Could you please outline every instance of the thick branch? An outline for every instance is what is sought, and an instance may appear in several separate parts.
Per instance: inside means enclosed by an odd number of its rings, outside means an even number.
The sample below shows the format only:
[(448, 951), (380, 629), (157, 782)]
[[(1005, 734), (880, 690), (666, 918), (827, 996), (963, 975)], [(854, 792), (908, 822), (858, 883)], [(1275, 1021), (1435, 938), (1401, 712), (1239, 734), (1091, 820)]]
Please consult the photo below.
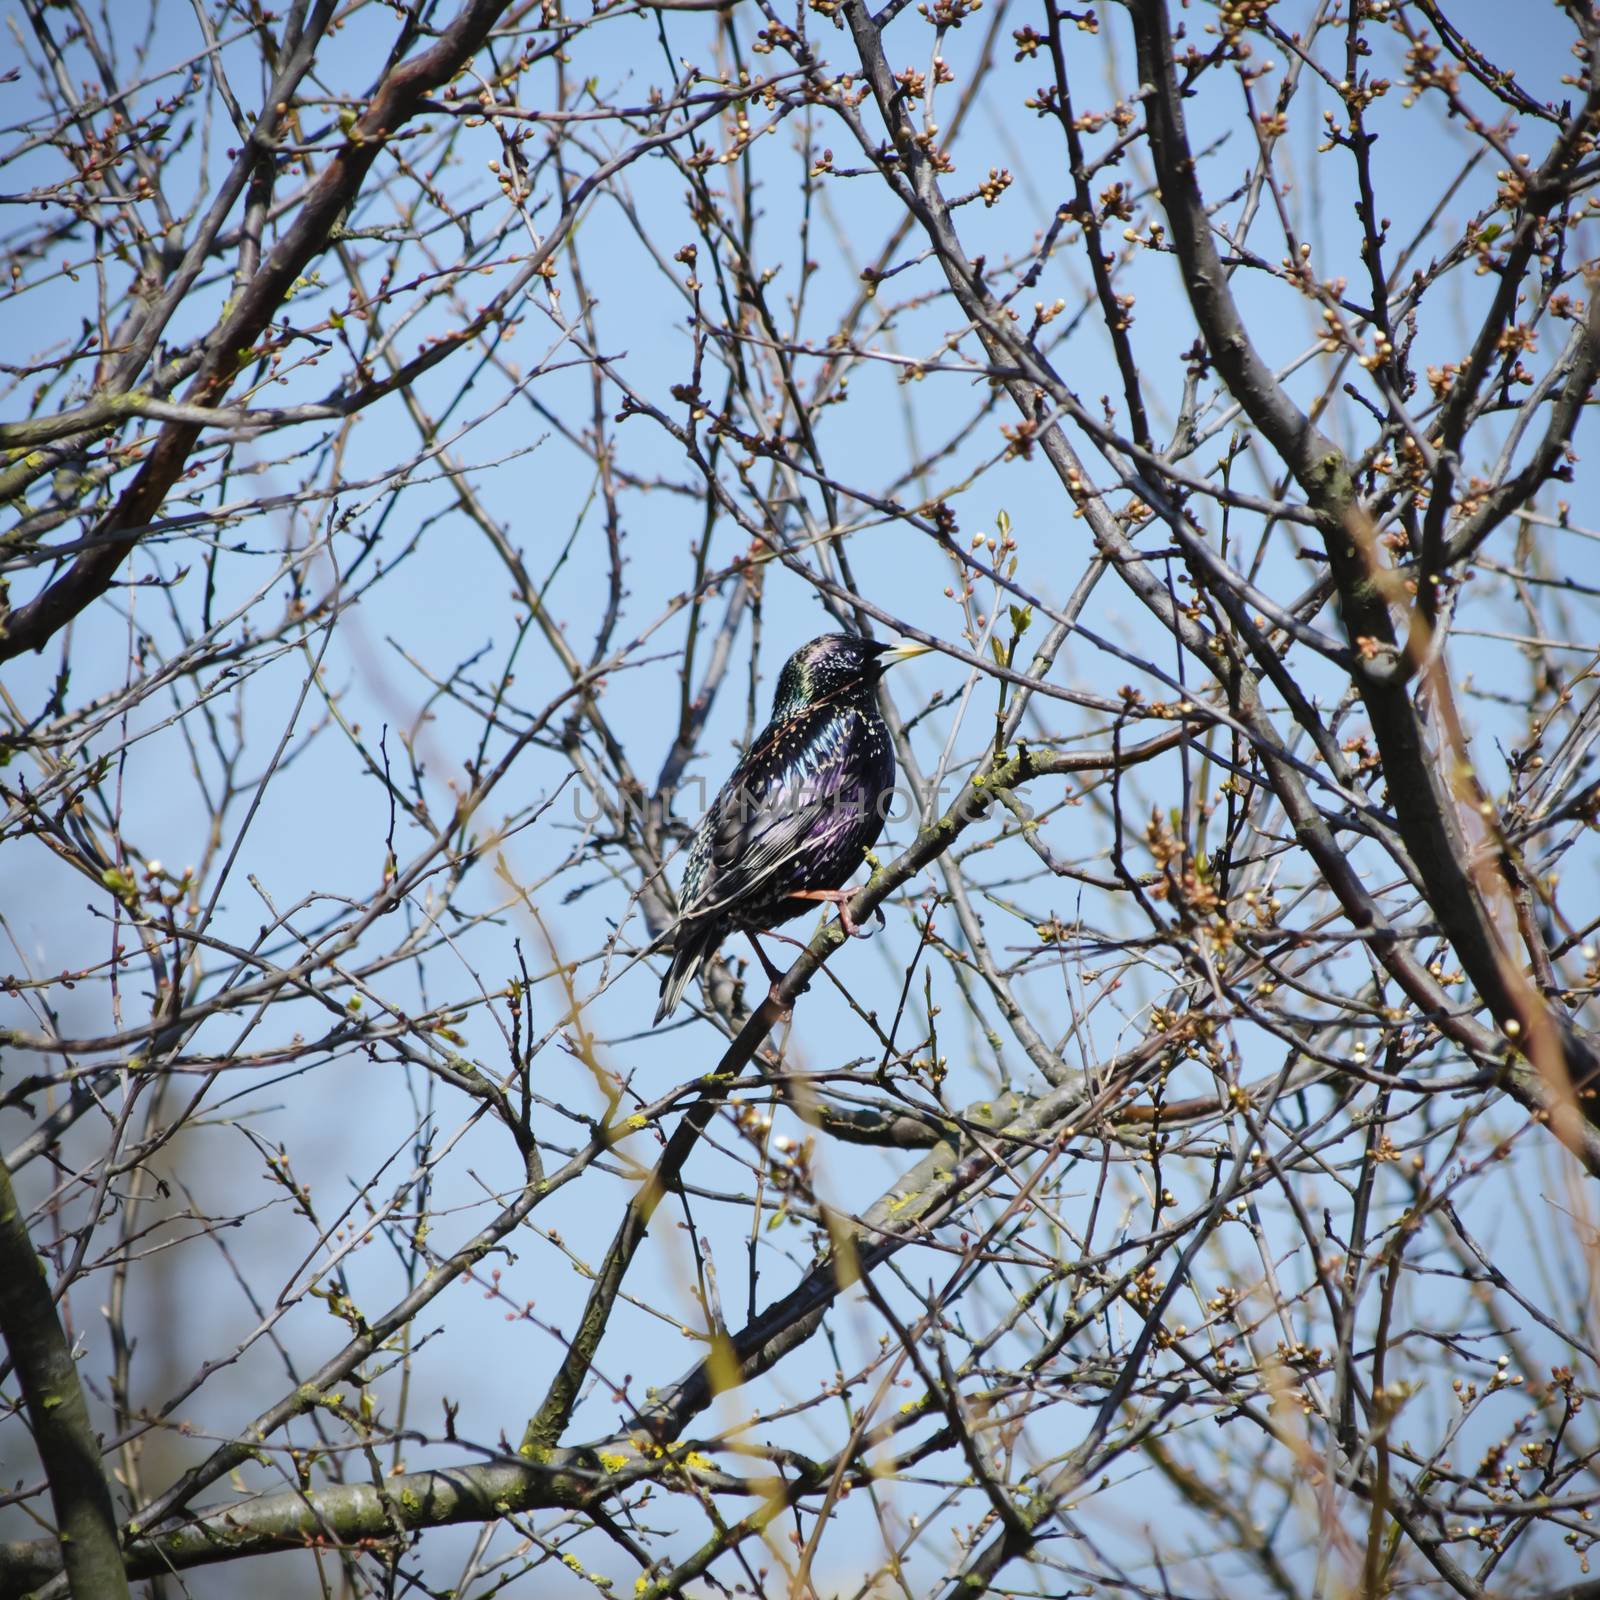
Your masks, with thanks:
[(112, 1600), (128, 1594), (110, 1489), (101, 1467), (100, 1444), (92, 1428), (76, 1366), (4, 1164), (0, 1162), (0, 1328), (21, 1386), (37, 1449), (48, 1481), (59, 1530), (58, 1568), (64, 1559), (68, 1587), (75, 1600)]
[[(487, 1523), (507, 1513), (575, 1505), (593, 1492), (598, 1469), (568, 1452), (559, 1461), (463, 1466), (385, 1477), (381, 1490), (370, 1482), (297, 1490), (238, 1501), (199, 1514), (181, 1528), (128, 1542), (125, 1575), (135, 1580), (229, 1560), (287, 1550), (348, 1548), (393, 1538), (398, 1528), (410, 1531), (468, 1522)], [(0, 1546), (0, 1600), (24, 1596), (51, 1580), (62, 1568), (56, 1540), (42, 1539)], [(128, 1592), (118, 1564), (121, 1588), (74, 1589), (75, 1594), (98, 1596)]]

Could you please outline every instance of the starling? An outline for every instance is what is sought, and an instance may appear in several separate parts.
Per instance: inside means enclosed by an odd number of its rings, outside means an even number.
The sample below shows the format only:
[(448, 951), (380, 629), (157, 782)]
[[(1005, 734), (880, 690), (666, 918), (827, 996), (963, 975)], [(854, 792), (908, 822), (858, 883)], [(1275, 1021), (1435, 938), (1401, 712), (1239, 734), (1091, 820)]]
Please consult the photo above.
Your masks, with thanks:
[(746, 931), (770, 977), (777, 975), (752, 935), (795, 917), (820, 900), (844, 904), (850, 894), (841, 888), (881, 833), (897, 770), (891, 740), (876, 705), (875, 688), (888, 666), (927, 652), (931, 647), (908, 642), (895, 647), (852, 635), (823, 635), (791, 655), (779, 675), (770, 722), (747, 752), (700, 822), (693, 838), (680, 896), (680, 915), (673, 928), (673, 953), (656, 1014), (658, 1024), (672, 1012), (692, 977), (732, 930)]

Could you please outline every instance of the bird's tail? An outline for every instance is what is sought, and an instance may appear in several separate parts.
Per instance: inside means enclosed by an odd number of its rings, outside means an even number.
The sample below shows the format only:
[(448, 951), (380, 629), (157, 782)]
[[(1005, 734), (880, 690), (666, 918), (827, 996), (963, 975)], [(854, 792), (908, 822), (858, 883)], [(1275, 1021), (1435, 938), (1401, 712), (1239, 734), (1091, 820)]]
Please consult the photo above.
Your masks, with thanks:
[(655, 1021), (658, 1025), (674, 1010), (687, 986), (720, 942), (721, 930), (713, 926), (683, 923), (676, 930), (673, 957), (660, 989), (661, 998), (655, 1016)]

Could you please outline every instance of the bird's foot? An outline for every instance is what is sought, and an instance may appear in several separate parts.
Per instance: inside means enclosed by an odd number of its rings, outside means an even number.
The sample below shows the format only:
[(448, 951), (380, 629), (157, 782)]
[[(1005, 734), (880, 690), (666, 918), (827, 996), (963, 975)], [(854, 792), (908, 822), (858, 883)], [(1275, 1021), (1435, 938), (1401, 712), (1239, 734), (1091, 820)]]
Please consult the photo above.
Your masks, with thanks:
[(842, 926), (847, 937), (855, 937), (860, 930), (849, 910), (849, 903), (856, 891), (845, 889), (827, 890), (801, 890), (794, 893), (793, 898), (833, 904), (837, 906)]

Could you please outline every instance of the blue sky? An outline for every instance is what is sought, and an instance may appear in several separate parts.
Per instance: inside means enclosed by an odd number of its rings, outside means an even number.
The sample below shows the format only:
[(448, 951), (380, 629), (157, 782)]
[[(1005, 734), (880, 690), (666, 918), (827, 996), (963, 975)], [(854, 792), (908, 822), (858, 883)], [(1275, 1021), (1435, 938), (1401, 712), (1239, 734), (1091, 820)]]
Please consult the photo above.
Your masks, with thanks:
[[(353, 427), (336, 468), (340, 494), (226, 529), (215, 609), (250, 594), (336, 510), (350, 520), (330, 549), (346, 565), (381, 518), (383, 559), (415, 537), (403, 563), (342, 617), (320, 666), (348, 735), (307, 679), (319, 632), (237, 684), (219, 683), (208, 713), (248, 729), (238, 773), (259, 773), (286, 737), (288, 759), (253, 815), (230, 814), (238, 849), (214, 931), (246, 944), (268, 912), (324, 895), (294, 921), (303, 931), (370, 898), (383, 877), (390, 804), (357, 748), (384, 727), (397, 773), (409, 742), (431, 811), (443, 815), (477, 751), (482, 720), (436, 690), (463, 661), (486, 684), (515, 656), (510, 722), (539, 710), (563, 685), (549, 651), (523, 624), (504, 566), (428, 461), (399, 486), (385, 476), (419, 450), (415, 425), (394, 397)], [(392, 1188), (425, 1124), (439, 1144), (461, 1134), (432, 1192), (441, 1237), (471, 1231), (490, 1194), (520, 1181), (512, 1145), (424, 1075), (352, 1054), (214, 1109), (179, 1152), (202, 1208), (239, 1211), (274, 1199), (253, 1136), (289, 1150), (296, 1170), (335, 1206), (361, 1185)], [(462, 1052), (490, 1067), (504, 1064), (505, 1041), (477, 994), (512, 977), (516, 938), (534, 969), (592, 952), (628, 908), (629, 874), (616, 854), (553, 877), (587, 824), (560, 750), (529, 748), (474, 825), (516, 829), (469, 874), (459, 906), (503, 911), (386, 979), (383, 998), (402, 1008), (460, 1000)], [(491, 367), (461, 396), (462, 352), (418, 386), (422, 401), (470, 428), (451, 446), (478, 496), (543, 582), (549, 609), (585, 656), (604, 606), (608, 554), (593, 465), (557, 428), (589, 425), (590, 375), (574, 366), (517, 385)], [(621, 465), (649, 485), (618, 494), (626, 592), (615, 643), (638, 642), (601, 697), (606, 720), (642, 777), (653, 780), (676, 731), (680, 658), (704, 510), (680, 451), (646, 418), (607, 423)], [(695, 238), (680, 179), (660, 156), (645, 156), (591, 204), (574, 237), (601, 348), (625, 382), (656, 398), (687, 377), (694, 350), (674, 251)], [(851, 160), (837, 124), (801, 149), (798, 117), (755, 144), (756, 260), (791, 305), (804, 258), (816, 259), (800, 329), (824, 339), (892, 224), (877, 178), (835, 179), (810, 218), (799, 212), (796, 178), (822, 145)], [(817, 430), (838, 482), (909, 501), (959, 484), (1005, 449), (993, 418), (957, 442), (924, 483), (897, 484), (914, 453), (961, 429), (983, 380), (951, 373), (904, 385), (892, 361), (863, 360)], [(419, 1426), (436, 1433), (442, 1396), (460, 1401), (463, 1438), (515, 1437), (559, 1352), (556, 1338), (468, 1287), (436, 1304), (420, 1325), (445, 1330), (417, 1366), (410, 1402)], [(992, 92), (963, 128), (953, 191), (1007, 166), (1016, 180), (998, 205), (958, 212), (968, 249), (997, 261), (1028, 246), (1064, 191), (1058, 136), (1022, 105), (1043, 68), (1011, 59), (1015, 13), (998, 42)], [(206, 602), (200, 551), (180, 540), (143, 549), (126, 569), (136, 583), (75, 623), (69, 641), (75, 701), (121, 685), (133, 627), (171, 647), (174, 613), (191, 626)], [(953, 499), (964, 542), (1007, 515), (1018, 542), (1018, 580), (1052, 606), (1073, 590), (1091, 546), (1038, 458), (987, 469)], [(207, 806), (166, 700), (141, 708), (116, 781), (129, 848), (172, 867), (200, 857)], [(540, 1323), (570, 1329), (587, 1284), (569, 1258), (597, 1259), (633, 1179), (626, 1174), (572, 1185), (537, 1221), (498, 1270), (509, 1302), (534, 1301)], [(105, 903), (31, 840), (0, 857), (0, 897), (21, 959), (42, 973), (82, 964), (110, 950)], [(690, 775), (714, 785), (731, 765), (789, 650), (834, 624), (807, 583), (771, 565), (759, 601), (758, 675), (750, 685), (751, 615)], [(600, 998), (587, 1016), (600, 1060), (647, 1100), (712, 1064), (720, 1038), (702, 1022), (649, 1031), (656, 979), (641, 967)], [(577, 40), (569, 73), (605, 102), (635, 104), (715, 49), (704, 16), (619, 15)], [(846, 547), (861, 595), (934, 636), (957, 640), (973, 621), (947, 593), (949, 560), (904, 521), (853, 531)], [(1428, 103), (1407, 110), (1398, 87), (1374, 107), (1382, 206), (1397, 242), (1420, 224), (1470, 147)], [(182, 1253), (169, 1307), (147, 1307), (153, 1359), (172, 1382), (255, 1321), (218, 1254)], [(1320, 271), (1354, 275), (1349, 164), (1318, 156), (1319, 118), (1298, 115), (1285, 157), (1291, 211)], [(1140, 370), (1169, 427), (1193, 330), (1170, 257), (1144, 251), (1129, 268)], [(1493, 57), (1555, 93), (1569, 35), (1557, 6), (1477, 4), (1455, 17)], [(328, 429), (308, 425), (292, 439), (305, 453), (280, 465), (281, 440), (241, 445), (228, 482), (201, 480), (211, 503), (329, 484)], [(1505, 688), (1513, 705), (1473, 707), (1480, 772), (1498, 790), (1528, 671), (1515, 644), (1460, 640), (1457, 670)], [(940, 967), (956, 1103), (1032, 1080), (1026, 1058), (962, 1015), (949, 972)], [(601, 1355), (607, 1381), (675, 1379), (701, 1348), (659, 1315), (624, 1307)], [(1237, 96), (1189, 102), (1209, 194), (1229, 194), (1256, 154)], [(687, 1325), (699, 1325), (680, 1218), (664, 1213), (628, 1289)], [(202, 1431), (226, 1433), (286, 1381), (272, 1351), (261, 1345), (184, 1409)], [(865, 1046), (845, 1002), (819, 981), (786, 1044), (791, 1065), (853, 1062)], [(6, 347), (32, 350), (77, 325), (86, 284), (62, 277), (0, 306)], [(1034, 921), (1083, 907), (1013, 883), (1022, 852), (980, 863), (997, 944), (1020, 948)], [(889, 1010), (916, 937), (903, 907), (885, 932), (834, 958), (856, 995)], [(302, 1240), (281, 1203), (254, 1216), (231, 1243), (241, 1271), (276, 1290), (296, 1271)], [(813, 1175), (832, 1204), (859, 1211), (890, 1186), (905, 1160), (823, 1145)], [(1287, 365), (1321, 332), (1304, 303), (1254, 276), (1244, 305), (1272, 360)], [(1095, 632), (1175, 673), (1173, 653), (1128, 595), (1106, 580), (1085, 619)], [(1416, 366), (1455, 355), (1488, 286), (1460, 273), (1419, 326)], [(1103, 76), (1131, 77), (1132, 45), (1113, 11), (1099, 34), (1068, 34), (1084, 103), (1109, 106)], [(1057, 366), (1090, 408), (1119, 389), (1107, 342), (1092, 310), (1057, 353)], [(369, 9), (335, 40), (318, 77), (327, 87), (362, 84), (387, 46), (388, 16)], [(1088, 1068), (1138, 1032), (1159, 980), (1134, 970), (1124, 998), (1098, 1008), (1080, 1043)], [(955, 322), (949, 301), (928, 299), (867, 341), (878, 354), (935, 358)], [(1113, 696), (1125, 681), (1165, 695), (1159, 682), (1076, 640), (1062, 650), (1054, 681)], [(450, 189), (485, 201), (480, 240), (504, 207), (488, 171), (499, 137), (483, 126), (463, 135)], [(607, 1098), (584, 1064), (556, 1041), (538, 1058), (544, 1091), (581, 1114), (600, 1115)], [(511, 277), (516, 235), (498, 260), (399, 337), (405, 356)], [(932, 656), (897, 670), (891, 686), (903, 716), (962, 691), (961, 667)], [(781, 1292), (810, 1258), (810, 1233), (796, 1226), (761, 1236), (758, 1304)], [(1065, 326), (1087, 294), (1081, 249), (1059, 252), (1023, 302), (1063, 300)], [(528, 372), (559, 342), (559, 328), (533, 296), (504, 354)], [(56, 646), (6, 667), (3, 687), (23, 707), (44, 702), (63, 659)], [(1091, 804), (1051, 819), (1049, 841), (1065, 857), (1102, 851), (1105, 822)], [(403, 1284), (404, 1262), (376, 1247), (351, 1258), (362, 1303), (383, 1304)], [(1419, 266), (1494, 192), (1492, 168), (1480, 162), (1449, 202)], [(712, 1237), (727, 1299), (743, 1307), (746, 1239), (736, 1218), (719, 1218)], [(282, 1333), (299, 1351), (324, 1351), (343, 1334), (314, 1299), (290, 1314)], [(980, 754), (992, 729), (993, 685), (979, 685), (953, 746), (958, 765)], [(1123, 812), (1141, 820), (1174, 792), (1176, 764), (1167, 761), (1128, 783)], [(1138, 1547), (1149, 1489), (1102, 1495), (1106, 1529)], [(1265, 556), (1262, 586), (1286, 600), (1312, 573), (1280, 537)], [(1063, 1027), (1078, 994), (1070, 971), (1027, 980), (1030, 1002)], [(190, 13), (166, 9), (149, 53), (156, 65), (198, 49)], [(107, 1031), (112, 997), (86, 985), (59, 1019), (70, 1033)], [(1096, 716), (1051, 701), (1034, 734), (1064, 742), (1097, 728)], [(320, 396), (339, 368), (326, 361), (256, 400), (287, 404)], [(942, 45), (961, 84), (989, 21), (982, 12)], [(928, 30), (910, 11), (892, 34), (896, 65), (927, 62)], [(573, 1422), (574, 1439), (607, 1433), (619, 1410), (602, 1385)], [(230, 292), (222, 278), (196, 294), (174, 338), (209, 325)], [(878, 1324), (848, 1308), (839, 1323), (844, 1365), (872, 1347)], [(692, 1174), (708, 1191), (739, 1187), (741, 1168), (704, 1149)], [(945, 707), (918, 723), (919, 759), (935, 767), (952, 725)], [(8, 170), (9, 192), (49, 180), (58, 157), (40, 148)], [(723, 518), (711, 533), (710, 570), (744, 555), (750, 538)], [(939, 280), (926, 262), (888, 281), (880, 298), (933, 294)], [(1557, 565), (1595, 571), (1590, 540), (1554, 535)], [(316, 309), (343, 299), (337, 269), (326, 261), (305, 291)], [(1359, 445), (1364, 414), (1339, 400), (1323, 425)], [(1273, 216), (1258, 220), (1250, 242), (1273, 261), (1285, 248)], [(310, 1005), (267, 1025), (269, 1039), (324, 1023)], [(554, 279), (567, 317), (582, 298), (567, 255)], [(300, 575), (311, 595), (335, 581), (325, 548)], [(559, 983), (542, 985), (534, 1009), (549, 1027), (565, 1005)], [(166, 168), (180, 194), (203, 158), (188, 146)], [(272, 1578), (230, 1571), (195, 1583), (206, 1594)], [(844, 63), (849, 39), (813, 19), (818, 45)], [(465, 248), (448, 229), (428, 241), (440, 265)], [(1290, 384), (1308, 402), (1325, 372), (1312, 362)], [(14, 121), (32, 109), (27, 79), (7, 91)], [(1207, 469), (1227, 447), (1231, 424), (1195, 459)], [(395, 847), (405, 861), (423, 837), (402, 821)], [(552, 93), (547, 74), (525, 81), (528, 104)], [(576, 1142), (577, 1129), (552, 1116), (547, 1137)], [(1141, 153), (1116, 176), (1147, 186)], [(281, 577), (262, 607), (275, 616), (289, 588)], [(26, 1119), (0, 1113), (8, 1148)], [(205, 752), (199, 767), (212, 791), (221, 773)], [(213, 1049), (239, 1019), (207, 1025)], [(1503, 1220), (1509, 1238), (1538, 1213)], [(597, 123), (588, 158), (612, 135)], [(899, 823), (880, 855), (910, 836)]]

